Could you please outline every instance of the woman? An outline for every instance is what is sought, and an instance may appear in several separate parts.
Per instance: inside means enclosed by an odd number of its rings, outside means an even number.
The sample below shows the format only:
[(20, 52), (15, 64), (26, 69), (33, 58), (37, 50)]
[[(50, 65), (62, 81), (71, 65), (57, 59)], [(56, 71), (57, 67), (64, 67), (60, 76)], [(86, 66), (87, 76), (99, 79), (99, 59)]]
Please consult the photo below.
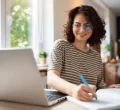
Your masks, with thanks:
[[(64, 25), (64, 36), (66, 40), (57, 40), (54, 44), (53, 50), (51, 56), (51, 62), (48, 69), (48, 85), (56, 89), (73, 97), (80, 100), (85, 101), (91, 101), (96, 95), (95, 93), (96, 89), (104, 88), (103, 73), (103, 69), (101, 60), (100, 55), (98, 52), (90, 48), (90, 46), (93, 46), (101, 43), (101, 40), (105, 38), (105, 34), (106, 32), (104, 28), (105, 27), (105, 23), (104, 22), (99, 16), (93, 7), (85, 5), (74, 8), (74, 9), (70, 10), (70, 11), (68, 15), (68, 19), (67, 24)], [(82, 82), (79, 78), (80, 73), (81, 74), (82, 74), (88, 82), (90, 84), (89, 87), (82, 84)], [(91, 95), (87, 94), (89, 93), (93, 94)], [(88, 47), (87, 43), (88, 44), (90, 45)]]

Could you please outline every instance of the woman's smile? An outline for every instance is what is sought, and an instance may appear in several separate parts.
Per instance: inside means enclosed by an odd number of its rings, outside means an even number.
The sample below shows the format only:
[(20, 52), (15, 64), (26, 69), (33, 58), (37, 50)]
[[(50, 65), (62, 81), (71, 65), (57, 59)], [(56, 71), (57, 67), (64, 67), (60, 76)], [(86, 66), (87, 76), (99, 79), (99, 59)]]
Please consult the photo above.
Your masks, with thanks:
[(76, 37), (80, 39), (85, 39), (89, 37), (88, 34), (78, 34), (80, 33), (76, 34)]

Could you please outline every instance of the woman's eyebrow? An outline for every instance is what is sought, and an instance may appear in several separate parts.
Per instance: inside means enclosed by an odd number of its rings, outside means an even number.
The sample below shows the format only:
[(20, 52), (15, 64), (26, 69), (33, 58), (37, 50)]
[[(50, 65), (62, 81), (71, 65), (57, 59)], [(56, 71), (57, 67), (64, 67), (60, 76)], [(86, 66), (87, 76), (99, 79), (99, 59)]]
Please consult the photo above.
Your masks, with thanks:
[(73, 23), (80, 24), (82, 23), (76, 22)]
[(88, 22), (86, 23), (84, 24), (91, 24)]
[[(85, 22), (87, 23), (84, 23), (84, 25), (89, 24), (89, 22)], [(73, 22), (77, 24), (82, 24), (78, 22)]]
[(84, 25), (91, 24), (88, 22), (86, 23), (84, 23)]

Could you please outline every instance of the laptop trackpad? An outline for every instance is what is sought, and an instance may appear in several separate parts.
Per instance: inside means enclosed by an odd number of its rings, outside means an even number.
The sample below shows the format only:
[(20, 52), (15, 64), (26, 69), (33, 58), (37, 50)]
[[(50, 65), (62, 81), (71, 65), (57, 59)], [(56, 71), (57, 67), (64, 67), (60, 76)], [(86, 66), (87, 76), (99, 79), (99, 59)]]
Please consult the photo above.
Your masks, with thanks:
[(46, 95), (48, 99), (48, 101), (58, 100), (56, 99), (58, 99), (66, 96), (67, 95), (57, 91), (53, 91), (45, 90)]

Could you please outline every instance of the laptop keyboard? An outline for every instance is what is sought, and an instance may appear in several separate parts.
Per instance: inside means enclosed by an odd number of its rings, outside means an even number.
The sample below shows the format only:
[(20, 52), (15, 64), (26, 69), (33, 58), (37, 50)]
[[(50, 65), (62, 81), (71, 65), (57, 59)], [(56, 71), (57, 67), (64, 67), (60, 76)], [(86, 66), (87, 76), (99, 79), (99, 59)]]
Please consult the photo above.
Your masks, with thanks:
[(66, 94), (61, 93), (57, 91), (45, 91), (48, 99), (48, 101), (52, 101), (60, 98), (66, 96)]

